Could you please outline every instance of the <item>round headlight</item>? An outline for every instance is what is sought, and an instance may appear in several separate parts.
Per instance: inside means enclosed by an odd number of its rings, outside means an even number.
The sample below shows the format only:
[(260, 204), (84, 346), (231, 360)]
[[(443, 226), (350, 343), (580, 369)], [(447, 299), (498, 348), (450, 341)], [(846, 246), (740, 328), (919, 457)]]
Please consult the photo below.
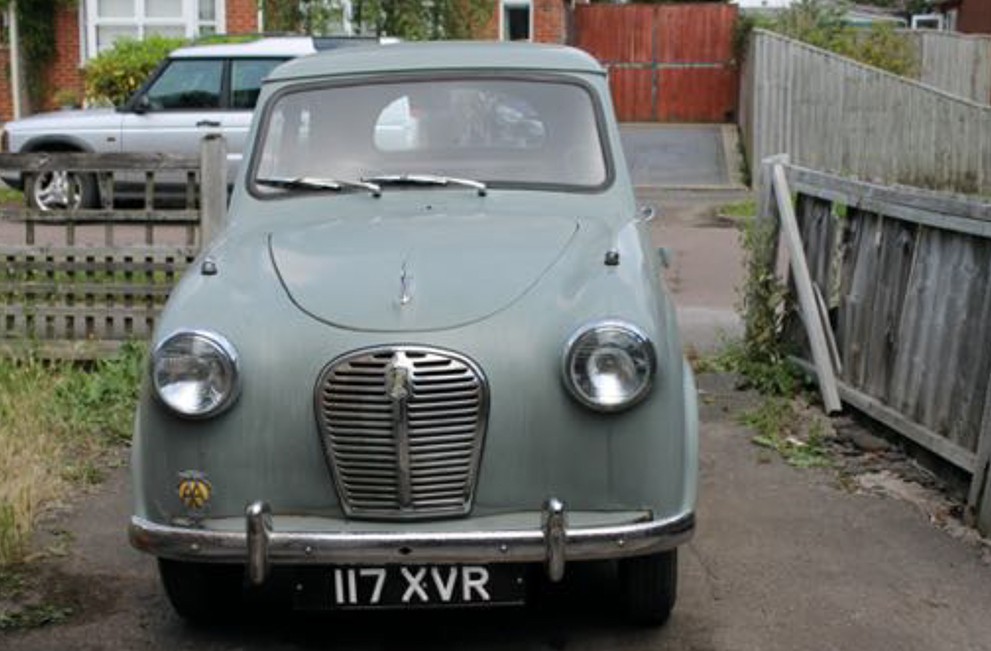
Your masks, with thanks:
[(590, 408), (602, 411), (617, 411), (630, 407), (645, 396), (651, 385), (656, 366), (656, 358), (653, 344), (640, 330), (629, 324), (613, 321), (606, 321), (585, 326), (572, 336), (565, 348), (563, 375), (566, 386), (575, 398)]
[(239, 385), (239, 374), (237, 354), (232, 345), (223, 337), (214, 333), (191, 331), (184, 331), (171, 335), (157, 346), (152, 355), (152, 378), (155, 391), (161, 401), (180, 415), (197, 418), (211, 416), (219, 413), (229, 406), (237, 396)]

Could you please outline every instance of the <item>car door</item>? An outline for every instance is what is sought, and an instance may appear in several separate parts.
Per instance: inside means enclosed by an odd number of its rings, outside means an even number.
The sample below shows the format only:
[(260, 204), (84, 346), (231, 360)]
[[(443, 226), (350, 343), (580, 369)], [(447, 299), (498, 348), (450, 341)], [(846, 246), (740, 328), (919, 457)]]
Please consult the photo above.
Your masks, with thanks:
[(225, 60), (221, 58), (175, 59), (170, 61), (134, 103), (131, 111), (125, 114), (122, 131), (122, 149), (126, 152), (157, 152), (183, 155), (198, 155), (201, 139), (205, 134), (223, 127), (223, 85), (225, 70)]

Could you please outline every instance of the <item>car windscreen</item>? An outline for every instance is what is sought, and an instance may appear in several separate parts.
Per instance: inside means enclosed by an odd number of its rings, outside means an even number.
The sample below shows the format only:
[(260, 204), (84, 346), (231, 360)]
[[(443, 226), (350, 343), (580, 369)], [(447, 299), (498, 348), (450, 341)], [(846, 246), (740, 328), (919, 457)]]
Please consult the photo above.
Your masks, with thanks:
[[(397, 82), (312, 87), (287, 91), (276, 96), (265, 111), (254, 166), (254, 179), (332, 179), (345, 182), (395, 175), (437, 175), (476, 180), (494, 186), (564, 186), (590, 189), (604, 186), (609, 180), (609, 165), (604, 149), (597, 109), (592, 93), (581, 84), (563, 80), (490, 78), (416, 79)], [(253, 189), (262, 193), (281, 191), (259, 185)]]

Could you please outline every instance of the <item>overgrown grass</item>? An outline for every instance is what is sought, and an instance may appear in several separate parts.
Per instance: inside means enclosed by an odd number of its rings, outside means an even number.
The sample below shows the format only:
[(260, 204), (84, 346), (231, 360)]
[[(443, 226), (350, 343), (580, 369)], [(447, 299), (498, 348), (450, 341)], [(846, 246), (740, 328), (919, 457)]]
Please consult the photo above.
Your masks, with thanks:
[(101, 460), (107, 452), (129, 438), (144, 352), (143, 345), (126, 345), (116, 357), (84, 366), (76, 364), (43, 362), (35, 359), (0, 360), (0, 567), (20, 560), (25, 556), (32, 527), (46, 506), (57, 503), (72, 485), (98, 482), (102, 478)]
[(22, 192), (13, 188), (4, 186), (0, 186), (0, 203), (9, 204), (11, 203), (24, 204), (24, 196)]
[(778, 397), (767, 397), (760, 406), (741, 415), (740, 422), (757, 432), (752, 440), (757, 445), (775, 451), (789, 464), (799, 468), (825, 467), (831, 464), (825, 444), (825, 427), (819, 417), (801, 413), (793, 399)]
[(728, 217), (740, 219), (749, 218), (753, 218), (756, 214), (756, 202), (752, 199), (741, 201), (723, 205), (718, 210), (718, 214)]

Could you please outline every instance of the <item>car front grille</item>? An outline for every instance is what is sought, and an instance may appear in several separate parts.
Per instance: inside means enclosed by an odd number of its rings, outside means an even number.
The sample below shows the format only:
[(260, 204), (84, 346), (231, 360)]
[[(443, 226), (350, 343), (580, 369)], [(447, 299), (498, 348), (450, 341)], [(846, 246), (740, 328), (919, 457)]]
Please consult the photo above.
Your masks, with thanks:
[(470, 509), (487, 419), (488, 387), (481, 370), (466, 357), (447, 351), (421, 347), (395, 346), (354, 352), (334, 360), (322, 373), (317, 386), (317, 413), (327, 458), (346, 514), (374, 518), (411, 518), (466, 514)]

